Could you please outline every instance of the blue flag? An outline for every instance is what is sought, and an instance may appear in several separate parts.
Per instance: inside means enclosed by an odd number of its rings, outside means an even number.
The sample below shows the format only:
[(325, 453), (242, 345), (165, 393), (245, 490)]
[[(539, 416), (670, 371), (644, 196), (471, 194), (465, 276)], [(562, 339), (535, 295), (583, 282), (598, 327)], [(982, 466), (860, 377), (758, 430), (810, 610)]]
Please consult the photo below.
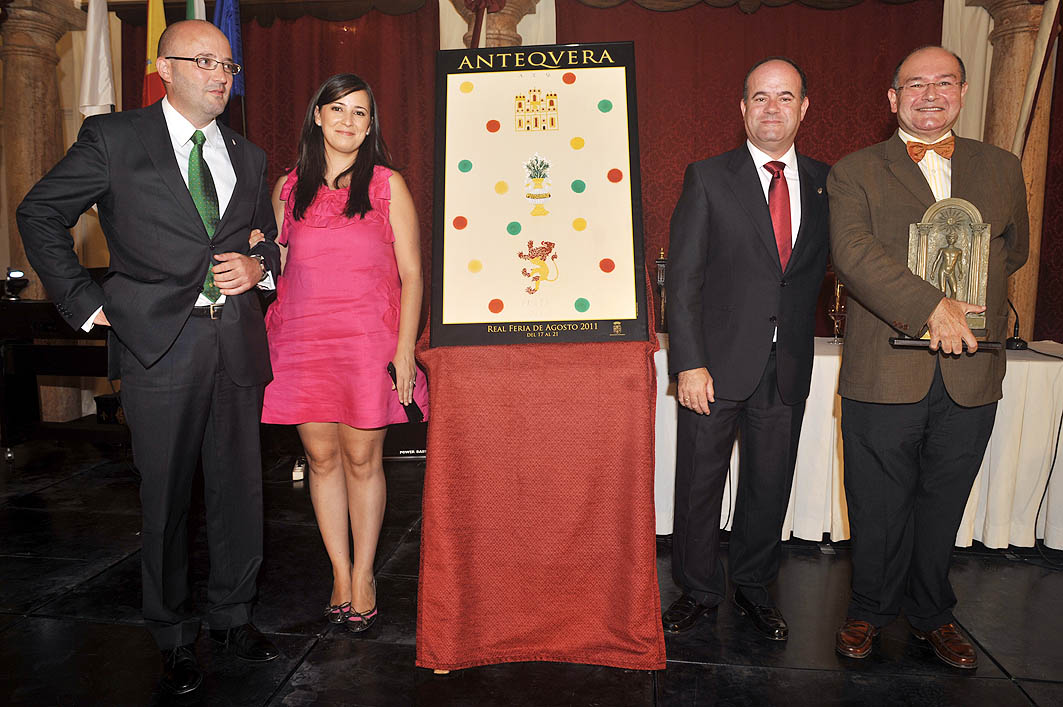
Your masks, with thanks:
[[(238, 0), (218, 0), (215, 5), (213, 23), (225, 34), (232, 48), (232, 58), (235, 63), (243, 65), (242, 53), (241, 30), (240, 16)], [(242, 71), (234, 76), (231, 94), (235, 96), (245, 96), (244, 75)]]

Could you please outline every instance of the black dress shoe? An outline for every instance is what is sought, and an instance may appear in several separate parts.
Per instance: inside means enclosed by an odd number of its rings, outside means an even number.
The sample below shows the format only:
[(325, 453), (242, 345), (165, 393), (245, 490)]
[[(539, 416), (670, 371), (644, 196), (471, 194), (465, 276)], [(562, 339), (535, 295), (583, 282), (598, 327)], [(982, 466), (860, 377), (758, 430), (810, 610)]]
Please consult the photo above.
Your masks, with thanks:
[(734, 601), (741, 614), (749, 616), (757, 631), (771, 640), (784, 641), (788, 639), (788, 626), (780, 611), (774, 607), (755, 604), (745, 596), (741, 589), (736, 589), (734, 596)]
[(228, 629), (210, 629), (210, 637), (215, 641), (224, 644), (234, 655), (244, 660), (255, 662), (266, 662), (274, 659), (280, 654), (275, 645), (252, 625), (251, 623)]
[(691, 595), (684, 593), (662, 614), (662, 623), (665, 631), (672, 633), (679, 633), (690, 629), (704, 613), (715, 607), (709, 607), (699, 603)]
[(202, 674), (198, 665), (191, 645), (186, 645), (162, 652), (163, 662), (163, 675), (161, 681), (162, 687), (168, 692), (175, 695), (181, 695), (191, 692), (200, 686), (202, 682)]

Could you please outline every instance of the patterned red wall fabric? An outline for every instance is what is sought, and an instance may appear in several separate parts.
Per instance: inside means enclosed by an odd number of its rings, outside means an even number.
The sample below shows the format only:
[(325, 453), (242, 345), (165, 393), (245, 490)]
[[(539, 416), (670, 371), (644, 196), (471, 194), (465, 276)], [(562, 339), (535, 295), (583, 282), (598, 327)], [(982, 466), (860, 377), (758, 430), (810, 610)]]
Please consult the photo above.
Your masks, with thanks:
[[(246, 91), (247, 137), (265, 150), (268, 156), (271, 183), (295, 163), (300, 128), (308, 102), (319, 85), (334, 73), (353, 72), (365, 78), (373, 88), (384, 136), (411, 191), (419, 215), (425, 274), (430, 272), (434, 148), (435, 82), (435, 55), (439, 42), (438, 4), (431, 2), (415, 13), (393, 16), (374, 11), (348, 22), (326, 22), (307, 16), (294, 20), (277, 19), (268, 29), (251, 20), (242, 24)], [(123, 24), (123, 104), (126, 109), (140, 106), (141, 77), (146, 45), (146, 28)]]
[[(920, 0), (900, 6), (869, 0), (846, 10), (823, 11), (796, 4), (745, 14), (737, 8), (713, 8), (702, 4), (677, 12), (652, 12), (631, 3), (607, 10), (592, 9), (573, 0), (557, 0), (557, 42), (635, 41), (646, 258), (651, 265), (662, 247), (667, 251), (668, 222), (679, 193), (686, 163), (736, 147), (744, 136), (738, 105), (742, 79), (750, 64), (769, 54), (784, 54), (798, 62), (808, 75), (810, 107), (797, 142), (801, 152), (828, 162), (887, 137), (896, 125), (885, 98), (894, 65), (909, 49), (940, 41), (941, 9), (939, 0)], [(308, 17), (277, 21), (266, 29), (253, 20), (243, 24), (247, 88), (248, 137), (268, 153), (272, 179), (294, 160), (299, 127), (310, 93), (330, 74), (342, 71), (358, 72), (373, 85), (380, 108), (383, 131), (410, 186), (420, 215), (426, 276), (430, 274), (433, 155), (435, 107), (434, 66), (438, 35), (438, 7), (428, 2), (419, 12), (392, 17), (375, 11), (351, 22), (325, 22)], [(144, 54), (145, 28), (123, 24), (124, 106), (138, 107)], [(1063, 163), (1056, 159), (1057, 183), (1063, 180)], [(825, 314), (818, 333), (828, 331)]]
[(1063, 342), (1063, 237), (1063, 52), (1059, 52), (1057, 57), (1045, 191), (1045, 199), (1035, 324), (1033, 340), (1049, 339)]
[[(649, 263), (668, 247), (668, 223), (681, 189), (686, 164), (734, 148), (745, 139), (739, 107), (743, 78), (750, 65), (769, 55), (786, 55), (799, 64), (807, 75), (810, 105), (797, 140), (799, 151), (830, 164), (849, 153), (888, 137), (896, 125), (885, 95), (896, 63), (911, 49), (941, 41), (941, 4), (935, 0), (921, 0), (899, 6), (871, 0), (841, 11), (816, 10), (796, 4), (744, 14), (737, 8), (713, 8), (702, 4), (677, 12), (654, 12), (630, 3), (607, 10), (592, 9), (574, 0), (557, 0), (557, 43), (635, 40), (635, 49), (646, 256)], [(829, 274), (821, 291), (816, 333), (822, 336), (832, 331), (825, 309), (832, 290)]]

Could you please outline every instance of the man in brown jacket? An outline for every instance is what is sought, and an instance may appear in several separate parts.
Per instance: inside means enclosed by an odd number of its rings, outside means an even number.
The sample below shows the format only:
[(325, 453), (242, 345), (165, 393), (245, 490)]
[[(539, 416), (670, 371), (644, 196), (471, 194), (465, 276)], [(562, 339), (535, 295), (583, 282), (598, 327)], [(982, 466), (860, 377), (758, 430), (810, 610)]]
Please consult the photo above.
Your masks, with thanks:
[[(846, 493), (852, 540), (852, 594), (846, 620), (836, 637), (836, 651), (849, 658), (867, 657), (878, 630), (904, 612), (917, 638), (928, 640), (937, 656), (952, 667), (976, 668), (977, 653), (956, 626), (951, 611), (956, 599), (948, 579), (951, 548), (991, 432), (1005, 368), (1005, 351), (980, 350), (964, 314), (985, 311), (989, 339), (1002, 341), (1007, 333), (1007, 278), (1027, 260), (1028, 220), (1025, 189), (1019, 161), (1012, 154), (977, 141), (951, 135), (968, 87), (961, 59), (938, 46), (912, 51), (899, 65), (887, 94), (900, 129), (887, 140), (846, 157), (835, 165), (829, 177), (832, 263), (850, 293), (845, 349), (840, 376)], [(907, 264), (909, 224), (920, 222), (928, 206), (952, 196), (974, 203), (991, 230), (986, 308), (953, 299), (909, 271)], [(906, 350), (890, 347), (889, 337), (919, 335), (929, 331), (930, 350)]]

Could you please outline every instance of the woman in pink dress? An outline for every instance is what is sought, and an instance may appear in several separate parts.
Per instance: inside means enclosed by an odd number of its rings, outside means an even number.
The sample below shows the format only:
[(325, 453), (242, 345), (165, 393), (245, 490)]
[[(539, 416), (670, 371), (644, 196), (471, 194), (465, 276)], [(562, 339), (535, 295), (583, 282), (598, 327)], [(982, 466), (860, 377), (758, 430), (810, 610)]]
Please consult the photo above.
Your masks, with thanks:
[[(369, 84), (351, 73), (329, 77), (310, 102), (301, 133), (297, 167), (277, 182), (272, 198), (280, 232), (279, 243), (288, 248), (276, 300), (267, 313), (266, 324), (274, 378), (264, 392), (263, 423), (296, 424), (307, 455), (311, 498), (324, 544), (332, 564), (333, 587), (326, 611), (329, 620), (356, 632), (367, 630), (377, 618), (373, 563), (387, 496), (381, 453), (387, 425), (408, 421), (405, 406), (414, 403), (427, 414), (426, 384), (415, 368), (414, 347), (421, 312), (422, 282), (418, 226), (412, 198), (403, 178), (390, 168), (388, 151), (380, 134), (375, 101)], [(395, 383), (386, 368), (394, 365)], [(353, 558), (347, 548), (353, 534)]]

